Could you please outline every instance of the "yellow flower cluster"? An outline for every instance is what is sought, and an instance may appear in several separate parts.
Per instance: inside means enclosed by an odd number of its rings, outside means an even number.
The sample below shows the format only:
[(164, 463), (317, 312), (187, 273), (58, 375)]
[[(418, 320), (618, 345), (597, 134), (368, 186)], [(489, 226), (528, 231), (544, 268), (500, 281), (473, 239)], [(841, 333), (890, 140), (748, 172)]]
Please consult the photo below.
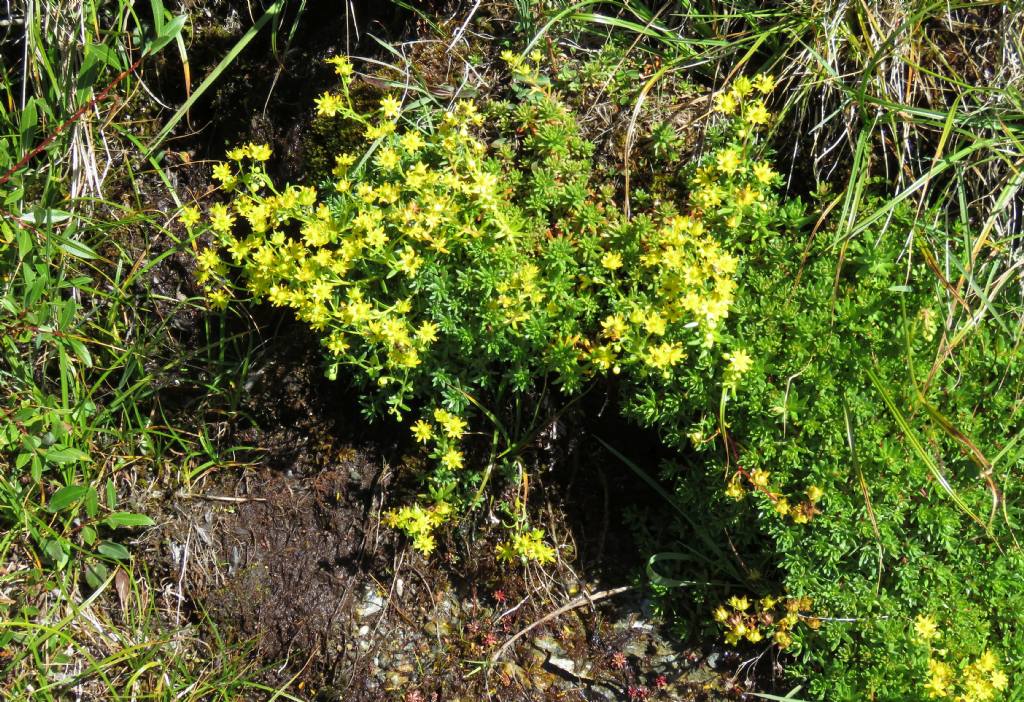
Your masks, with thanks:
[(419, 419), (412, 425), (411, 430), (414, 437), (420, 443), (427, 444), (433, 441), (434, 447), (432, 454), (444, 468), (453, 471), (463, 468), (464, 463), (464, 456), (459, 447), (459, 443), (468, 426), (466, 420), (446, 410), (438, 408), (433, 411), (433, 419), (437, 426), (423, 419)]
[(343, 92), (339, 93), (326, 92), (314, 100), (317, 115), (323, 117), (333, 117), (339, 114), (343, 114), (347, 116), (355, 116), (347, 89), (354, 71), (354, 67), (346, 56), (336, 56), (326, 61), (333, 66), (336, 74), (341, 80)]
[[(338, 153), (326, 193), (307, 186), (275, 187), (265, 170), (270, 147), (252, 143), (230, 150), (227, 162), (215, 165), (213, 175), (232, 199), (209, 207), (206, 224), (220, 246), (198, 252), (199, 276), (215, 304), (227, 304), (227, 268), (239, 269), (252, 296), (289, 310), (321, 335), (332, 375), (341, 364), (352, 367), (376, 387), (372, 397), (401, 419), (411, 396), (423, 401), (424, 385), (437, 388), (437, 373), (503, 335), (505, 348), (539, 358), (535, 365), (573, 390), (593, 375), (630, 371), (640, 378), (672, 378), (696, 347), (710, 348), (717, 340), (734, 300), (738, 259), (714, 239), (723, 217), (738, 217), (769, 202), (767, 187), (776, 177), (767, 164), (751, 163), (743, 143), (728, 147), (701, 173), (687, 215), (668, 212), (630, 222), (596, 207), (605, 223), (566, 232), (512, 202), (513, 189), (524, 175), (514, 157), (494, 158), (477, 134), (485, 118), (473, 101), (460, 101), (434, 119), (431, 131), (402, 125), (402, 102), (386, 94), (367, 115), (354, 111), (349, 88), (354, 71), (346, 57), (331, 59), (342, 89), (319, 97), (316, 110), (325, 117), (342, 116), (360, 129), (367, 142), (363, 153)], [(462, 469), (466, 462), (461, 443), (468, 421), (447, 409), (424, 413), (410, 426), (416, 441), (426, 445), (446, 479)], [(542, 561), (553, 557), (538, 535), (525, 531), (502, 548), (518, 557)], [(734, 387), (754, 362), (744, 349), (726, 354), (726, 380)], [(429, 534), (426, 512), (408, 512), (393, 520), (410, 535)], [(508, 55), (506, 59), (516, 74), (532, 76), (541, 57)], [(567, 110), (542, 89), (530, 94), (549, 103), (556, 114), (569, 118)], [(182, 211), (182, 222), (191, 229), (200, 223), (195, 208)], [(753, 108), (746, 121), (753, 126), (763, 120)], [(461, 400), (444, 398), (450, 408)]]
[(744, 596), (732, 596), (726, 603), (715, 610), (713, 617), (725, 630), (725, 641), (730, 645), (737, 645), (744, 640), (750, 643), (757, 643), (769, 636), (781, 648), (785, 648), (792, 643), (791, 631), (800, 620), (800, 612), (810, 610), (813, 602), (808, 598), (794, 598), (783, 600), (768, 596), (754, 602)]
[(999, 658), (990, 651), (985, 651), (979, 658), (967, 664), (959, 673), (948, 663), (929, 656), (928, 663), (928, 677), (924, 685), (925, 691), (931, 699), (951, 699), (957, 702), (988, 702), (997, 698), (997, 694), (1007, 689), (1009, 682), (1008, 676), (999, 666)]
[(437, 545), (433, 532), (452, 518), (453, 510), (448, 503), (442, 501), (436, 503), (430, 507), (425, 508), (418, 504), (408, 505), (384, 514), (384, 521), (389, 527), (402, 530), (412, 538), (414, 547), (424, 555), (429, 555)]
[(770, 485), (771, 472), (758, 468), (747, 471), (740, 470), (733, 474), (726, 487), (725, 495), (735, 500), (740, 500), (751, 492), (759, 494), (770, 502), (772, 510), (781, 517), (788, 517), (796, 524), (806, 524), (821, 511), (818, 505), (824, 497), (824, 490), (816, 485), (811, 485), (805, 492), (805, 497), (795, 505), (779, 491), (772, 489)]
[(544, 532), (540, 529), (533, 529), (514, 534), (511, 540), (499, 543), (496, 548), (496, 554), (498, 559), (506, 562), (533, 561), (543, 565), (555, 561), (556, 551), (544, 542)]
[(951, 666), (945, 662), (929, 658), (928, 662), (929, 676), (924, 688), (930, 698), (939, 698), (950, 696), (954, 672)]
[(752, 79), (746, 76), (742, 76), (736, 79), (729, 90), (718, 93), (715, 97), (715, 106), (716, 110), (726, 115), (739, 115), (746, 124), (756, 126), (767, 124), (770, 117), (763, 100), (756, 95), (766, 96), (774, 90), (776, 83), (774, 77), (766, 74), (759, 74)]
[(263, 162), (269, 160), (272, 152), (268, 144), (259, 144), (250, 142), (246, 145), (229, 150), (226, 155), (228, 159), (239, 162), (245, 159), (251, 159), (258, 162)]
[(916, 640), (929, 648), (928, 668), (928, 676), (924, 684), (924, 690), (931, 699), (950, 699), (956, 702), (988, 702), (997, 698), (997, 694), (1008, 688), (1009, 678), (1001, 668), (998, 656), (990, 650), (984, 651), (976, 660), (969, 662), (961, 662), (959, 673), (951, 664), (935, 656), (944, 656), (948, 653), (945, 649), (933, 651), (931, 643), (943, 637), (933, 616), (921, 614), (915, 619), (913, 628)]
[(746, 219), (765, 211), (769, 206), (766, 196), (766, 187), (776, 183), (780, 177), (766, 161), (754, 161), (751, 155), (753, 137), (770, 122), (771, 116), (762, 98), (756, 98), (755, 94), (766, 95), (774, 89), (774, 79), (763, 74), (752, 79), (740, 76), (729, 89), (717, 95), (715, 100), (716, 110), (738, 122), (737, 141), (723, 146), (713, 153), (710, 163), (697, 170), (692, 185), (692, 202), (710, 219), (724, 222), (727, 227), (735, 229), (741, 226)]
[[(270, 155), (267, 147), (251, 144), (229, 152), (231, 159), (252, 161), (239, 176), (229, 164), (218, 164), (214, 171), (225, 186), (243, 177), (248, 187), (240, 190), (229, 205), (211, 206), (209, 224), (233, 261), (245, 273), (250, 291), (276, 305), (294, 309), (297, 317), (319, 330), (331, 330), (324, 344), (335, 356), (343, 356), (351, 347), (350, 338), (368, 342), (384, 384), (421, 364), (422, 356), (438, 338), (438, 327), (430, 321), (410, 319), (410, 302), (385, 304), (380, 282), (397, 275), (414, 279), (427, 256), (449, 253), (463, 243), (483, 235), (482, 226), (459, 216), (463, 211), (492, 210), (501, 222), (496, 193), (498, 179), (484, 169), (483, 144), (469, 135), (468, 126), (481, 120), (474, 104), (461, 103), (447, 119), (441, 137), (450, 162), (445, 170), (430, 169), (417, 155), (426, 143), (415, 130), (395, 136), (375, 154), (376, 179), (361, 181), (352, 194), (353, 206), (349, 217), (341, 218), (320, 200), (314, 188), (290, 186), (279, 192), (263, 192), (270, 182), (260, 164)], [(349, 192), (348, 169), (356, 159), (345, 153), (337, 158), (338, 192)], [(383, 98), (380, 111), (392, 131), (399, 107), (396, 100)], [(220, 272), (223, 267), (205, 253), (206, 271)], [(246, 222), (245, 235), (235, 236), (235, 224), (240, 218)], [(511, 229), (489, 233), (496, 239), (509, 234)], [(298, 238), (284, 232), (298, 230)], [(448, 462), (457, 462), (453, 453)]]
[(336, 56), (326, 60), (330, 64), (334, 67), (336, 75), (342, 80), (343, 84), (346, 84), (353, 74), (354, 68), (350, 60), (344, 56)]
[(736, 288), (735, 275), (738, 261), (712, 238), (701, 220), (694, 216), (673, 216), (665, 221), (640, 243), (643, 252), (635, 262), (626, 262), (619, 251), (611, 250), (601, 254), (600, 265), (606, 270), (621, 276), (623, 288), (641, 292), (621, 299), (617, 311), (602, 320), (600, 335), (581, 356), (590, 362), (596, 371), (619, 373), (624, 366), (670, 376), (673, 368), (688, 358), (684, 340), (694, 328), (705, 346), (713, 345), (722, 322), (728, 316)]

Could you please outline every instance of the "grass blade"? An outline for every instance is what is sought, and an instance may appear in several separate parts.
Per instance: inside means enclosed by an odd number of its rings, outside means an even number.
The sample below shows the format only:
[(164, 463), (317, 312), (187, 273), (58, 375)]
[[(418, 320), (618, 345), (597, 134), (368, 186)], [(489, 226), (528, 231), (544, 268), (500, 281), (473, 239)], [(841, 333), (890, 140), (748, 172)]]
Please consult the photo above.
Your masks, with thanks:
[(285, 0), (277, 0), (236, 43), (232, 48), (167, 122), (160, 131), (147, 145), (144, 156), (150, 157), (185, 116), (191, 108), (221, 76), (237, 58), (242, 51), (256, 36), (264, 26), (278, 15), (283, 7)]
[(866, 373), (901, 431), (915, 453), (924, 464), (943, 490), (960, 511), (981, 527), (991, 539), (992, 534), (989, 528), (970, 508), (942, 473), (934, 459), (925, 448), (902, 412), (888, 393), (884, 385), (873, 369), (868, 368)]

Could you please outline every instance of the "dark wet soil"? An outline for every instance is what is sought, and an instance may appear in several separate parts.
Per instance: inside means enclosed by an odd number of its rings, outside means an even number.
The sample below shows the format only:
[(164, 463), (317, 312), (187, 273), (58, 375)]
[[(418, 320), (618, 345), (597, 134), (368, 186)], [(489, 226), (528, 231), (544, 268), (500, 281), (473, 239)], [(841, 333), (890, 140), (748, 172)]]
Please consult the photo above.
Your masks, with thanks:
[[(639, 566), (635, 548), (620, 520), (621, 501), (604, 491), (595, 494), (590, 481), (572, 481), (572, 470), (539, 470), (531, 517), (559, 547), (559, 562), (543, 569), (498, 563), (493, 548), (503, 529), (486, 509), (468, 516), (445, 536), (437, 554), (428, 559), (409, 548), (404, 538), (380, 525), (381, 511), (398, 505), (414, 486), (416, 461), (394, 450), (380, 451), (381, 442), (346, 442), (360, 432), (334, 433), (342, 421), (322, 395), (333, 387), (295, 350), (292, 360), (274, 358), (273, 377), (260, 381), (244, 405), (262, 421), (242, 432), (264, 457), (243, 468), (227, 468), (211, 474), (190, 492), (180, 491), (169, 501), (153, 552), (196, 615), (201, 609), (231, 642), (252, 642), (255, 661), (275, 665), (264, 674), (267, 684), (282, 685), (296, 677), (306, 691), (321, 700), (454, 699), (549, 700), (732, 699), (730, 673), (740, 661), (726, 653), (694, 651), (660, 629), (642, 585), (631, 581)], [(484, 664), (516, 634), (579, 598), (584, 592), (596, 597), (530, 630), (491, 665)], [(572, 466), (580, 456), (570, 443), (559, 451), (562, 466)], [(604, 477), (614, 495), (622, 494), (620, 481)], [(629, 590), (603, 600), (601, 593), (624, 587)], [(566, 502), (594, 509), (566, 510)], [(363, 426), (370, 439), (376, 429)]]

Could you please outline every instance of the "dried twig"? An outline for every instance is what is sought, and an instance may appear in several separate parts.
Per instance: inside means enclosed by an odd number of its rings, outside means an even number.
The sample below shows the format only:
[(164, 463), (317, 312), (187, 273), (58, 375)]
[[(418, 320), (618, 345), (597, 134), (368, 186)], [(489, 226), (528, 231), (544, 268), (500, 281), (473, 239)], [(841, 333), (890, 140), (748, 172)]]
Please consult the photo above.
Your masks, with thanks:
[(179, 493), (175, 496), (185, 499), (199, 499), (213, 501), (232, 503), (267, 502), (267, 498), (257, 497), (241, 497), (191, 493)]
[(532, 630), (565, 613), (581, 607), (622, 593), (631, 590), (635, 586), (624, 586), (601, 591), (592, 595), (585, 593), (556, 610), (548, 614), (524, 628), (509, 639), (498, 649), (492, 655), (489, 661), (491, 665), (497, 662), (513, 644)]

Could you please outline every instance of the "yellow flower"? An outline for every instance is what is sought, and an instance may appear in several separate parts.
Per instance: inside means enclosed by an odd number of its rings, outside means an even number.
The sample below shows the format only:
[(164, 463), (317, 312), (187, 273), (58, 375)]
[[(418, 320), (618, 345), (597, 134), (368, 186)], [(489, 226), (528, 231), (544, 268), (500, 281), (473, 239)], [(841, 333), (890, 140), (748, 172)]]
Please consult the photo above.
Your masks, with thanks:
[(195, 206), (186, 206), (181, 211), (179, 215), (179, 220), (187, 229), (191, 229), (199, 222), (201, 217), (200, 212)]
[(412, 432), (417, 441), (421, 443), (427, 443), (433, 436), (433, 429), (431, 425), (422, 419), (415, 422), (412, 426)]
[(380, 249), (388, 242), (389, 238), (382, 227), (375, 227), (366, 233), (366, 242), (369, 247), (375, 249)]
[(926, 642), (936, 638), (940, 635), (935, 620), (929, 615), (920, 615), (916, 618), (914, 628), (919, 640)]
[(746, 186), (738, 189), (734, 192), (734, 198), (738, 206), (742, 207), (746, 207), (754, 203), (757, 199), (758, 191)]
[(337, 177), (341, 177), (347, 174), (347, 170), (356, 160), (356, 155), (349, 153), (341, 153), (335, 157), (335, 166), (332, 172)]
[(421, 324), (420, 328), (416, 331), (416, 338), (422, 343), (429, 344), (436, 340), (438, 335), (438, 325), (428, 321)]
[(208, 294), (208, 298), (212, 306), (217, 309), (223, 309), (227, 307), (229, 300), (229, 296), (227, 292), (224, 288), (218, 288)]
[(651, 348), (646, 359), (648, 364), (656, 368), (662, 369), (666, 369), (679, 363), (685, 356), (685, 352), (679, 344), (665, 342), (656, 347)]
[(751, 643), (757, 643), (763, 639), (763, 635), (761, 633), (757, 628), (751, 628), (746, 635), (746, 639)]
[(404, 150), (409, 153), (412, 154), (418, 151), (426, 144), (418, 131), (408, 131), (399, 136), (399, 143)]
[(595, 365), (602, 370), (607, 370), (611, 369), (613, 373), (618, 374), (620, 369), (616, 362), (617, 359), (615, 351), (607, 345), (601, 345), (594, 349), (591, 358)]
[(738, 105), (735, 95), (731, 92), (727, 93), (723, 92), (715, 96), (715, 109), (720, 112), (727, 115), (733, 114), (736, 110)]
[(767, 124), (771, 116), (763, 102), (759, 100), (754, 103), (747, 109), (744, 117), (746, 122), (751, 125), (756, 125), (758, 126)]
[(997, 656), (987, 649), (978, 659), (975, 664), (978, 669), (987, 672), (994, 670), (997, 668), (999, 661)]
[(719, 151), (716, 155), (716, 162), (719, 170), (726, 175), (731, 175), (739, 170), (741, 163), (741, 156), (739, 152), (736, 148), (727, 148)]
[(399, 116), (401, 109), (401, 102), (392, 96), (385, 96), (380, 101), (380, 106), (382, 113), (386, 118), (391, 119), (397, 118)]
[(601, 322), (604, 336), (612, 340), (617, 340), (621, 339), (626, 330), (626, 320), (622, 317), (614, 314), (609, 316)]
[(335, 331), (329, 337), (326, 345), (329, 351), (336, 356), (339, 356), (349, 348), (349, 344), (342, 333)]
[(272, 152), (268, 144), (261, 144), (249, 143), (246, 148), (248, 154), (253, 160), (262, 162), (269, 160)]
[(733, 89), (739, 97), (746, 97), (753, 89), (753, 82), (746, 76), (741, 76), (735, 80), (733, 84)]
[(758, 74), (754, 79), (753, 84), (755, 89), (762, 94), (767, 94), (773, 91), (777, 83), (775, 77), (767, 74)]
[(442, 465), (451, 470), (455, 470), (463, 467), (463, 454), (458, 450), (454, 448), (449, 448), (443, 455), (441, 458)]
[(516, 546), (518, 551), (527, 559), (536, 561), (541, 564), (549, 563), (554, 561), (556, 553), (554, 549), (543, 542), (544, 532), (539, 529), (535, 529), (516, 537)]
[(326, 60), (328, 64), (332, 64), (337, 75), (345, 80), (353, 74), (353, 66), (347, 57), (343, 56), (336, 56)]
[(511, 562), (518, 559), (523, 561), (532, 560), (542, 564), (553, 562), (556, 554), (555, 550), (543, 542), (544, 532), (538, 528), (525, 533), (517, 534), (508, 542), (499, 543), (496, 548), (497, 560)]
[(729, 613), (727, 609), (723, 606), (719, 606), (714, 613), (714, 617), (717, 622), (724, 623), (728, 619)]
[(657, 336), (661, 336), (665, 334), (667, 329), (667, 324), (665, 319), (658, 312), (649, 312), (644, 315), (643, 322), (645, 330), (649, 333)]
[(395, 150), (389, 147), (383, 147), (378, 152), (376, 159), (376, 163), (384, 170), (394, 170), (400, 163), (400, 158)]
[(214, 165), (212, 172), (212, 177), (222, 183), (223, 186), (230, 189), (236, 181), (236, 178), (229, 164), (221, 162)]
[(953, 672), (951, 667), (946, 663), (929, 658), (928, 665), (930, 674), (929, 679), (925, 685), (925, 691), (929, 693), (929, 697), (936, 698), (945, 697), (949, 695), (950, 691), (949, 689)]
[(601, 263), (604, 268), (614, 271), (622, 267), (623, 263), (622, 256), (616, 252), (609, 252), (602, 255)]
[(775, 643), (779, 645), (781, 649), (782, 648), (786, 648), (792, 643), (792, 639), (788, 632), (780, 630), (775, 632), (774, 639)]
[(752, 359), (748, 353), (743, 349), (739, 349), (732, 352), (725, 354), (724, 357), (729, 363), (728, 371), (736, 375), (740, 375), (748, 371), (752, 366)]
[(753, 168), (754, 177), (762, 184), (768, 184), (775, 178), (776, 174), (773, 170), (770, 165), (763, 161), (755, 164)]
[(427, 557), (432, 553), (436, 546), (436, 541), (433, 535), (428, 533), (416, 534), (413, 541), (414, 548)]
[(325, 117), (333, 117), (339, 113), (343, 108), (344, 104), (341, 96), (326, 92), (314, 100), (316, 107), (317, 115)]
[(998, 691), (1002, 691), (1006, 689), (1008, 685), (1008, 677), (1002, 670), (996, 670), (992, 672), (990, 680), (991, 686)]
[(789, 513), (790, 509), (790, 505), (788, 501), (784, 498), (778, 500), (775, 504), (775, 510), (779, 515), (784, 516)]
[(745, 597), (731, 596), (727, 603), (734, 609), (741, 612), (747, 610), (750, 606), (750, 601)]
[(434, 418), (441, 426), (445, 433), (452, 438), (458, 438), (466, 431), (467, 424), (463, 419), (443, 409), (436, 409), (434, 412)]
[(756, 486), (760, 488), (766, 488), (770, 478), (770, 472), (760, 469), (753, 469), (750, 473), (750, 481)]
[(317, 194), (315, 188), (308, 186), (303, 186), (296, 189), (296, 201), (299, 206), (306, 207), (312, 207), (316, 202)]
[(821, 488), (815, 485), (811, 485), (807, 490), (807, 495), (810, 502), (817, 504), (822, 498), (825, 492)]
[(422, 259), (415, 250), (410, 247), (407, 247), (401, 250), (397, 263), (398, 269), (410, 277), (414, 277), (418, 271), (422, 264)]
[(200, 268), (206, 271), (213, 271), (222, 266), (222, 262), (216, 250), (212, 248), (206, 248), (197, 255), (196, 259)]
[(377, 191), (377, 200), (383, 205), (393, 205), (398, 199), (401, 193), (398, 189), (398, 186), (393, 183), (384, 183)]
[(210, 208), (210, 224), (212, 229), (219, 233), (226, 234), (230, 232), (235, 220), (234, 215), (230, 213), (225, 205), (221, 204), (216, 204)]
[(373, 141), (387, 136), (391, 134), (395, 131), (395, 123), (393, 122), (386, 121), (375, 125), (368, 125), (365, 129), (364, 134), (367, 139)]
[(725, 491), (725, 494), (729, 497), (735, 500), (741, 499), (745, 494), (742, 482), (737, 478), (735, 478), (730, 481), (728, 486)]
[(506, 63), (513, 72), (520, 73), (526, 70), (524, 57), (509, 50), (505, 50), (500, 54), (500, 58)]

